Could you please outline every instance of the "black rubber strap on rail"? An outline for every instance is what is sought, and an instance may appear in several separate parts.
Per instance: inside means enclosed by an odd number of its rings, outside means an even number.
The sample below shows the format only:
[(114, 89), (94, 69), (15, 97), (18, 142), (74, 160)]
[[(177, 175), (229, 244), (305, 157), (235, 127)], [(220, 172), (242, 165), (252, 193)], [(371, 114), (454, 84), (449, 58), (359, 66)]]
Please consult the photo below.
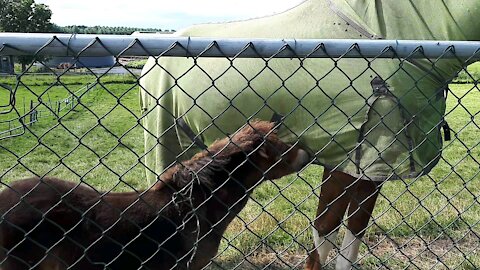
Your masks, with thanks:
[(445, 121), (444, 121), (442, 126), (444, 133), (444, 140), (447, 141), (451, 141), (451, 130), (447, 122)]

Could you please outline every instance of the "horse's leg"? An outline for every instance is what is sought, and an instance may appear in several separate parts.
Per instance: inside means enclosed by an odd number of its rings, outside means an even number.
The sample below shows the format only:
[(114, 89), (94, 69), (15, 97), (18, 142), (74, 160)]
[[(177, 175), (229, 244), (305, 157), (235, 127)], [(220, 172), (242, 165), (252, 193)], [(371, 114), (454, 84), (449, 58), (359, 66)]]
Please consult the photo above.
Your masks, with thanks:
[(340, 172), (331, 172), (325, 169), (322, 182), (319, 202), (316, 217), (313, 224), (314, 248), (310, 253), (306, 265), (306, 269), (313, 270), (319, 270), (326, 260), (329, 252), (333, 247), (336, 236), (349, 202), (349, 197), (348, 193), (356, 178)]
[(340, 252), (337, 259), (336, 270), (347, 270), (352, 269), (352, 264), (356, 262), (361, 242), (361, 239), (365, 232), (367, 227), (381, 187), (381, 182), (377, 182), (364, 180), (361, 180), (355, 184), (354, 190), (352, 190), (348, 213), (348, 223)]

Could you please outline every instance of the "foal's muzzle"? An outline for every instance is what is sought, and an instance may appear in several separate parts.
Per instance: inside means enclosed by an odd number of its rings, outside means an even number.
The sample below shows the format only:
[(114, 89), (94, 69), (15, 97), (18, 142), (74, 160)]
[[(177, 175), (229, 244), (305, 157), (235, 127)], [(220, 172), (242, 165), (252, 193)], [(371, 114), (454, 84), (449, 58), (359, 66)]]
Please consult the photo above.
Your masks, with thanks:
[(304, 150), (300, 148), (297, 150), (297, 154), (295, 159), (291, 164), (292, 169), (295, 171), (299, 171), (307, 165), (310, 164), (311, 160), (312, 160), (310, 156), (307, 151)]

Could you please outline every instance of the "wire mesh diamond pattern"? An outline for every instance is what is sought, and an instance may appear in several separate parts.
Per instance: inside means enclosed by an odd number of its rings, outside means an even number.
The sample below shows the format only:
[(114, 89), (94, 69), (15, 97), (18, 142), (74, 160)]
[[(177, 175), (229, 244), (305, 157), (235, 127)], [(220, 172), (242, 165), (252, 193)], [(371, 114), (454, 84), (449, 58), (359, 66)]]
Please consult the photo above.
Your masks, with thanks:
[[(13, 75), (1, 74), (0, 79), (0, 214), (0, 269), (304, 269), (334, 268), (343, 262), (360, 269), (474, 269), (480, 267), (479, 243), (480, 111), (479, 66), (475, 63), (476, 53), (467, 58), (455, 56), (455, 46), (449, 47), (436, 58), (428, 57), (421, 45), (405, 57), (398, 56), (394, 48), (386, 47), (377, 55), (364, 55), (362, 45), (353, 42), (342, 55), (329, 56), (328, 44), (320, 42), (307, 55), (296, 55), (296, 49), (287, 43), (268, 57), (259, 52), (258, 43), (246, 43), (233, 55), (224, 53), (222, 41), (213, 41), (195, 54), (182, 42), (174, 42), (162, 53), (154, 53), (139, 38), (117, 53), (98, 37), (77, 53), (60, 39), (54, 38), (36, 50), (34, 62)], [(115, 64), (102, 68), (85, 66), (85, 58), (100, 51), (114, 59)], [(72, 56), (68, 63), (52, 66), (51, 48), (61, 46)], [(7, 44), (0, 48), (0, 54), (20, 50)], [(143, 56), (131, 56), (132, 50), (141, 51)], [(299, 161), (302, 153), (308, 153), (308, 160)]]

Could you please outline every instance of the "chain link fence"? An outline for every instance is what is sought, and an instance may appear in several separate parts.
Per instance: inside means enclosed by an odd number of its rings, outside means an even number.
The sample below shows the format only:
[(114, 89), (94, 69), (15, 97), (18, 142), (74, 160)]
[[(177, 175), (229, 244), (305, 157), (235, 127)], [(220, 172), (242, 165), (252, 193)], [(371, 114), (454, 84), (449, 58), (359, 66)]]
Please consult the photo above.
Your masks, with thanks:
[[(37, 60), (16, 76), (0, 76), (0, 197), (0, 269), (302, 269), (323, 245), (314, 239), (315, 230), (334, 224), (330, 232), (348, 236), (348, 219), (357, 212), (340, 213), (340, 226), (325, 219), (330, 206), (334, 210), (344, 197), (361, 207), (372, 197), (355, 197), (358, 183), (375, 183), (378, 198), (368, 224), (356, 237), (362, 241), (358, 256), (351, 263), (360, 269), (475, 269), (480, 267), (480, 147), (480, 92), (478, 86), (480, 66), (476, 64), (480, 47), (476, 42), (395, 41), (373, 40), (256, 40), (139, 37), (71, 35), (1, 34), (0, 56), (33, 54)], [(28, 72), (54, 56), (100, 56), (114, 55), (116, 64), (103, 70), (87, 67), (73, 73), (75, 62), (63, 69), (50, 68), (40, 74)], [(337, 260), (348, 257), (349, 246), (338, 239), (323, 235), (333, 242), (333, 250), (322, 262), (327, 269), (333, 269)], [(293, 168), (292, 154), (300, 149), (308, 151), (311, 167)], [(258, 162), (262, 144), (281, 152), (273, 164)], [(318, 209), (328, 182), (333, 190), (343, 188), (339, 196), (326, 202), (324, 212)], [(322, 181), (324, 167), (329, 171), (341, 171), (354, 177), (348, 185), (332, 174)], [(243, 147), (243, 131), (251, 141), (260, 133), (264, 141), (253, 149)], [(231, 143), (245, 152), (242, 164), (230, 165), (237, 157), (228, 151)], [(273, 121), (276, 127), (263, 130), (253, 119)], [(135, 68), (144, 65), (142, 73), (133, 70), (126, 59), (136, 56)], [(236, 132), (247, 123), (258, 131), (251, 133), (245, 128)], [(300, 171), (270, 182), (266, 180), (290, 173)], [(230, 156), (222, 160), (221, 145)], [(41, 180), (23, 180), (24, 186), (17, 181), (34, 176)], [(70, 182), (48, 179), (54, 176)]]

